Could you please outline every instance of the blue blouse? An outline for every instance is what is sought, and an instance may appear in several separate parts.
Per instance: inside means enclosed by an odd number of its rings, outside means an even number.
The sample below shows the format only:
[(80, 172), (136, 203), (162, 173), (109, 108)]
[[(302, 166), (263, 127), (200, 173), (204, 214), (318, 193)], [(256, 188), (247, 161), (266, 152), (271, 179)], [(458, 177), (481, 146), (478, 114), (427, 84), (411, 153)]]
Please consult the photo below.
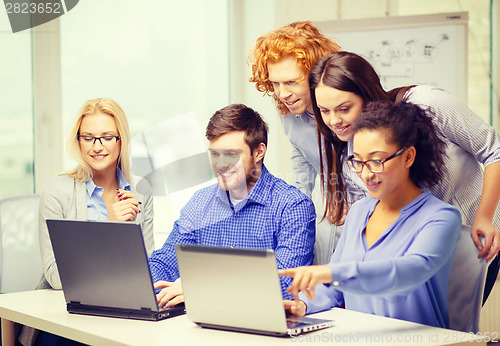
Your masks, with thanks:
[[(103, 188), (98, 186), (93, 182), (92, 178), (89, 178), (86, 183), (87, 197), (87, 214), (88, 220), (95, 221), (106, 221), (108, 217), (108, 211), (104, 201), (102, 197), (103, 192)], [(122, 172), (118, 166), (116, 172), (119, 188), (126, 190), (131, 190), (130, 184), (127, 180)]]
[(397, 220), (391, 224), (371, 247), (367, 246), (364, 231), (378, 201), (369, 197), (360, 200), (353, 205), (347, 216), (344, 228), (339, 243), (328, 266), (334, 280), (331, 285), (319, 285), (316, 289), (316, 298), (311, 302), (301, 293), (301, 299), (307, 304), (307, 314), (343, 305), (347, 309), (410, 321), (437, 327), (447, 328), (449, 323), (447, 305), (447, 296), (449, 272), (459, 238), (461, 225), (461, 215), (457, 208), (441, 201), (428, 192), (424, 192), (403, 208)]

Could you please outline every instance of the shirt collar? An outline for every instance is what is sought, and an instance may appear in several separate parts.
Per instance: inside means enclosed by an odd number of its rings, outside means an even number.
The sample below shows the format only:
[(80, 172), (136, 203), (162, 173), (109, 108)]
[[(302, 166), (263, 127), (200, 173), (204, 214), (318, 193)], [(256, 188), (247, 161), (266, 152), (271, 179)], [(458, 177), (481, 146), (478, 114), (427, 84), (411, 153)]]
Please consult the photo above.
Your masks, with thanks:
[(86, 182), (86, 189), (88, 197), (90, 197), (95, 193), (93, 192), (97, 190), (95, 189), (102, 189), (97, 186), (96, 187), (95, 183), (94, 183), (92, 178), (89, 178)]
[(303, 113), (295, 115), (296, 118), (304, 122), (305, 123), (309, 123), (316, 124), (316, 121), (314, 116), (310, 114), (306, 111)]
[[(265, 205), (267, 197), (268, 190), (267, 186), (270, 179), (271, 179), (271, 175), (265, 166), (263, 165), (261, 173), (257, 181), (253, 187), (243, 201), (237, 205), (246, 205), (249, 201)], [(218, 198), (224, 202), (224, 203), (229, 204), (228, 196), (227, 192), (223, 190), (218, 186), (216, 194)]]
[[(423, 203), (428, 199), (432, 192), (428, 191), (423, 191), (422, 193), (413, 200), (411, 201), (401, 209), (400, 214), (400, 215), (407, 211), (409, 209), (411, 209), (416, 205)], [(367, 198), (371, 199), (373, 202), (370, 213), (368, 214), (368, 218), (370, 217), (379, 201), (378, 199), (375, 199), (368, 195)]]
[(423, 192), (413, 200), (401, 209), (400, 213), (404, 212), (409, 209), (418, 204), (420, 204), (426, 201), (431, 193), (429, 191), (425, 191)]
[[(130, 192), (131, 188), (130, 184), (127, 180), (120, 168), (117, 165), (116, 174), (117, 178), (119, 187), (120, 189), (129, 190)], [(103, 188), (99, 187), (94, 183), (92, 178), (89, 178), (86, 182), (86, 190), (89, 197), (93, 195), (96, 190), (100, 192)]]
[(254, 186), (246, 198), (251, 201), (261, 204), (265, 205), (266, 203), (268, 188), (268, 183), (271, 179), (271, 175), (265, 166), (263, 165), (261, 174), (259, 178)]
[(347, 142), (347, 157), (351, 157), (349, 156), (353, 155), (353, 141), (352, 139)]
[(116, 174), (117, 176), (119, 187), (120, 189), (127, 190), (131, 191), (131, 186), (130, 184), (119, 167), (117, 166)]

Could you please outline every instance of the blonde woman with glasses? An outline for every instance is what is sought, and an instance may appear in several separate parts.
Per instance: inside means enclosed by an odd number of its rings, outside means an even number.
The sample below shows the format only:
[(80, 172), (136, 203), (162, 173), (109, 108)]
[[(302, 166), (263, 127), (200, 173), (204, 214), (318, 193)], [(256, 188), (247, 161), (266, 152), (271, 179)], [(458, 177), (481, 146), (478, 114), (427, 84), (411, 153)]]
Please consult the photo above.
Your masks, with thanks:
[(135, 222), (141, 225), (148, 256), (154, 251), (153, 228), (153, 208), (151, 191), (141, 187), (141, 192), (137, 191), (131, 180), (129, 150), (129, 142), (130, 136), (127, 120), (124, 112), (116, 102), (110, 99), (101, 98), (87, 101), (82, 107), (70, 132), (68, 140), (68, 152), (78, 163), (76, 168), (53, 178), (48, 181), (41, 194), (39, 223), (40, 243), (44, 275), (44, 288), (61, 289), (61, 284), (46, 224), (46, 219), (74, 219), (83, 220)]

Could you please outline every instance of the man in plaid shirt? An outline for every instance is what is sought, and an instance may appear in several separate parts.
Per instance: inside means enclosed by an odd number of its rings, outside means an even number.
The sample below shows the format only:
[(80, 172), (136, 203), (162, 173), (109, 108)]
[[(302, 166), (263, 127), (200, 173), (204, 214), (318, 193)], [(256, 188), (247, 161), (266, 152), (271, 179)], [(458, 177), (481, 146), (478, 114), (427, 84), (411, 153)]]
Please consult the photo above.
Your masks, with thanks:
[[(266, 168), (263, 163), (267, 147), (267, 126), (260, 114), (242, 104), (232, 104), (218, 111), (211, 117), (205, 134), (210, 143), (209, 148), (212, 168), (217, 178), (218, 183), (197, 191), (181, 211), (180, 217), (175, 223), (172, 231), (162, 248), (157, 250), (151, 255), (149, 262), (155, 289), (160, 290), (157, 297), (160, 306), (172, 306), (184, 301), (175, 252), (175, 244), (180, 243), (185, 244), (262, 249), (274, 249), (278, 268), (290, 268), (312, 264), (315, 238), (315, 210), (311, 199), (296, 188), (273, 176)], [(285, 299), (292, 298), (285, 290), (291, 282), (291, 278), (281, 277), (282, 294)]]

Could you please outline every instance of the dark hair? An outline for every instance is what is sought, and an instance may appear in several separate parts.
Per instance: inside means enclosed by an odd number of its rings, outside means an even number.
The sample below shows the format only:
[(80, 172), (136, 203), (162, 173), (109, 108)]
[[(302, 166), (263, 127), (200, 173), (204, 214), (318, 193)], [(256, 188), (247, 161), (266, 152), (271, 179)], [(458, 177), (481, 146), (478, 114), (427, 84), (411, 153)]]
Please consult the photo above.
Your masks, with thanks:
[(361, 97), (365, 104), (371, 101), (389, 99), (381, 85), (379, 77), (369, 62), (360, 56), (351, 52), (341, 51), (319, 59), (309, 74), (309, 83), (312, 103), (315, 117), (317, 122), (318, 140), (320, 151), (320, 162), (323, 162), (323, 149), (326, 156), (326, 166), (327, 174), (325, 175), (323, 164), (320, 166), (321, 172), (321, 184), (326, 206), (324, 216), (328, 218), (330, 222), (335, 223), (342, 218), (344, 207), (347, 202), (345, 185), (343, 179), (341, 157), (347, 144), (339, 139), (332, 132), (324, 122), (318, 108), (315, 96), (315, 90), (320, 83), (336, 89), (353, 93)]
[(251, 108), (241, 104), (232, 104), (215, 112), (213, 116), (210, 119), (206, 131), (206, 136), (209, 141), (211, 141), (231, 131), (245, 131), (245, 141), (250, 148), (251, 154), (261, 142), (267, 146), (267, 139), (268, 127), (260, 114)]
[(410, 93), (408, 93), (412, 88), (416, 86), (417, 85), (408, 85), (410, 86), (398, 87), (393, 89), (387, 92), (387, 93), (389, 100), (394, 101), (392, 102), (398, 103), (403, 101), (407, 101), (408, 97), (409, 97)]
[(427, 111), (414, 104), (403, 102), (396, 104), (390, 101), (379, 101), (369, 103), (365, 108), (354, 125), (353, 131), (355, 133), (362, 130), (369, 130), (384, 129), (388, 131), (389, 136), (387, 142), (398, 144), (402, 148), (406, 148), (411, 146), (415, 147), (416, 151), (415, 161), (410, 168), (409, 177), (418, 188), (429, 188), (437, 184), (442, 180), (445, 173), (444, 158), (446, 156), (445, 149), (446, 143), (442, 140), (443, 136), (439, 130), (434, 124), (431, 116), (427, 114), (428, 110)]

